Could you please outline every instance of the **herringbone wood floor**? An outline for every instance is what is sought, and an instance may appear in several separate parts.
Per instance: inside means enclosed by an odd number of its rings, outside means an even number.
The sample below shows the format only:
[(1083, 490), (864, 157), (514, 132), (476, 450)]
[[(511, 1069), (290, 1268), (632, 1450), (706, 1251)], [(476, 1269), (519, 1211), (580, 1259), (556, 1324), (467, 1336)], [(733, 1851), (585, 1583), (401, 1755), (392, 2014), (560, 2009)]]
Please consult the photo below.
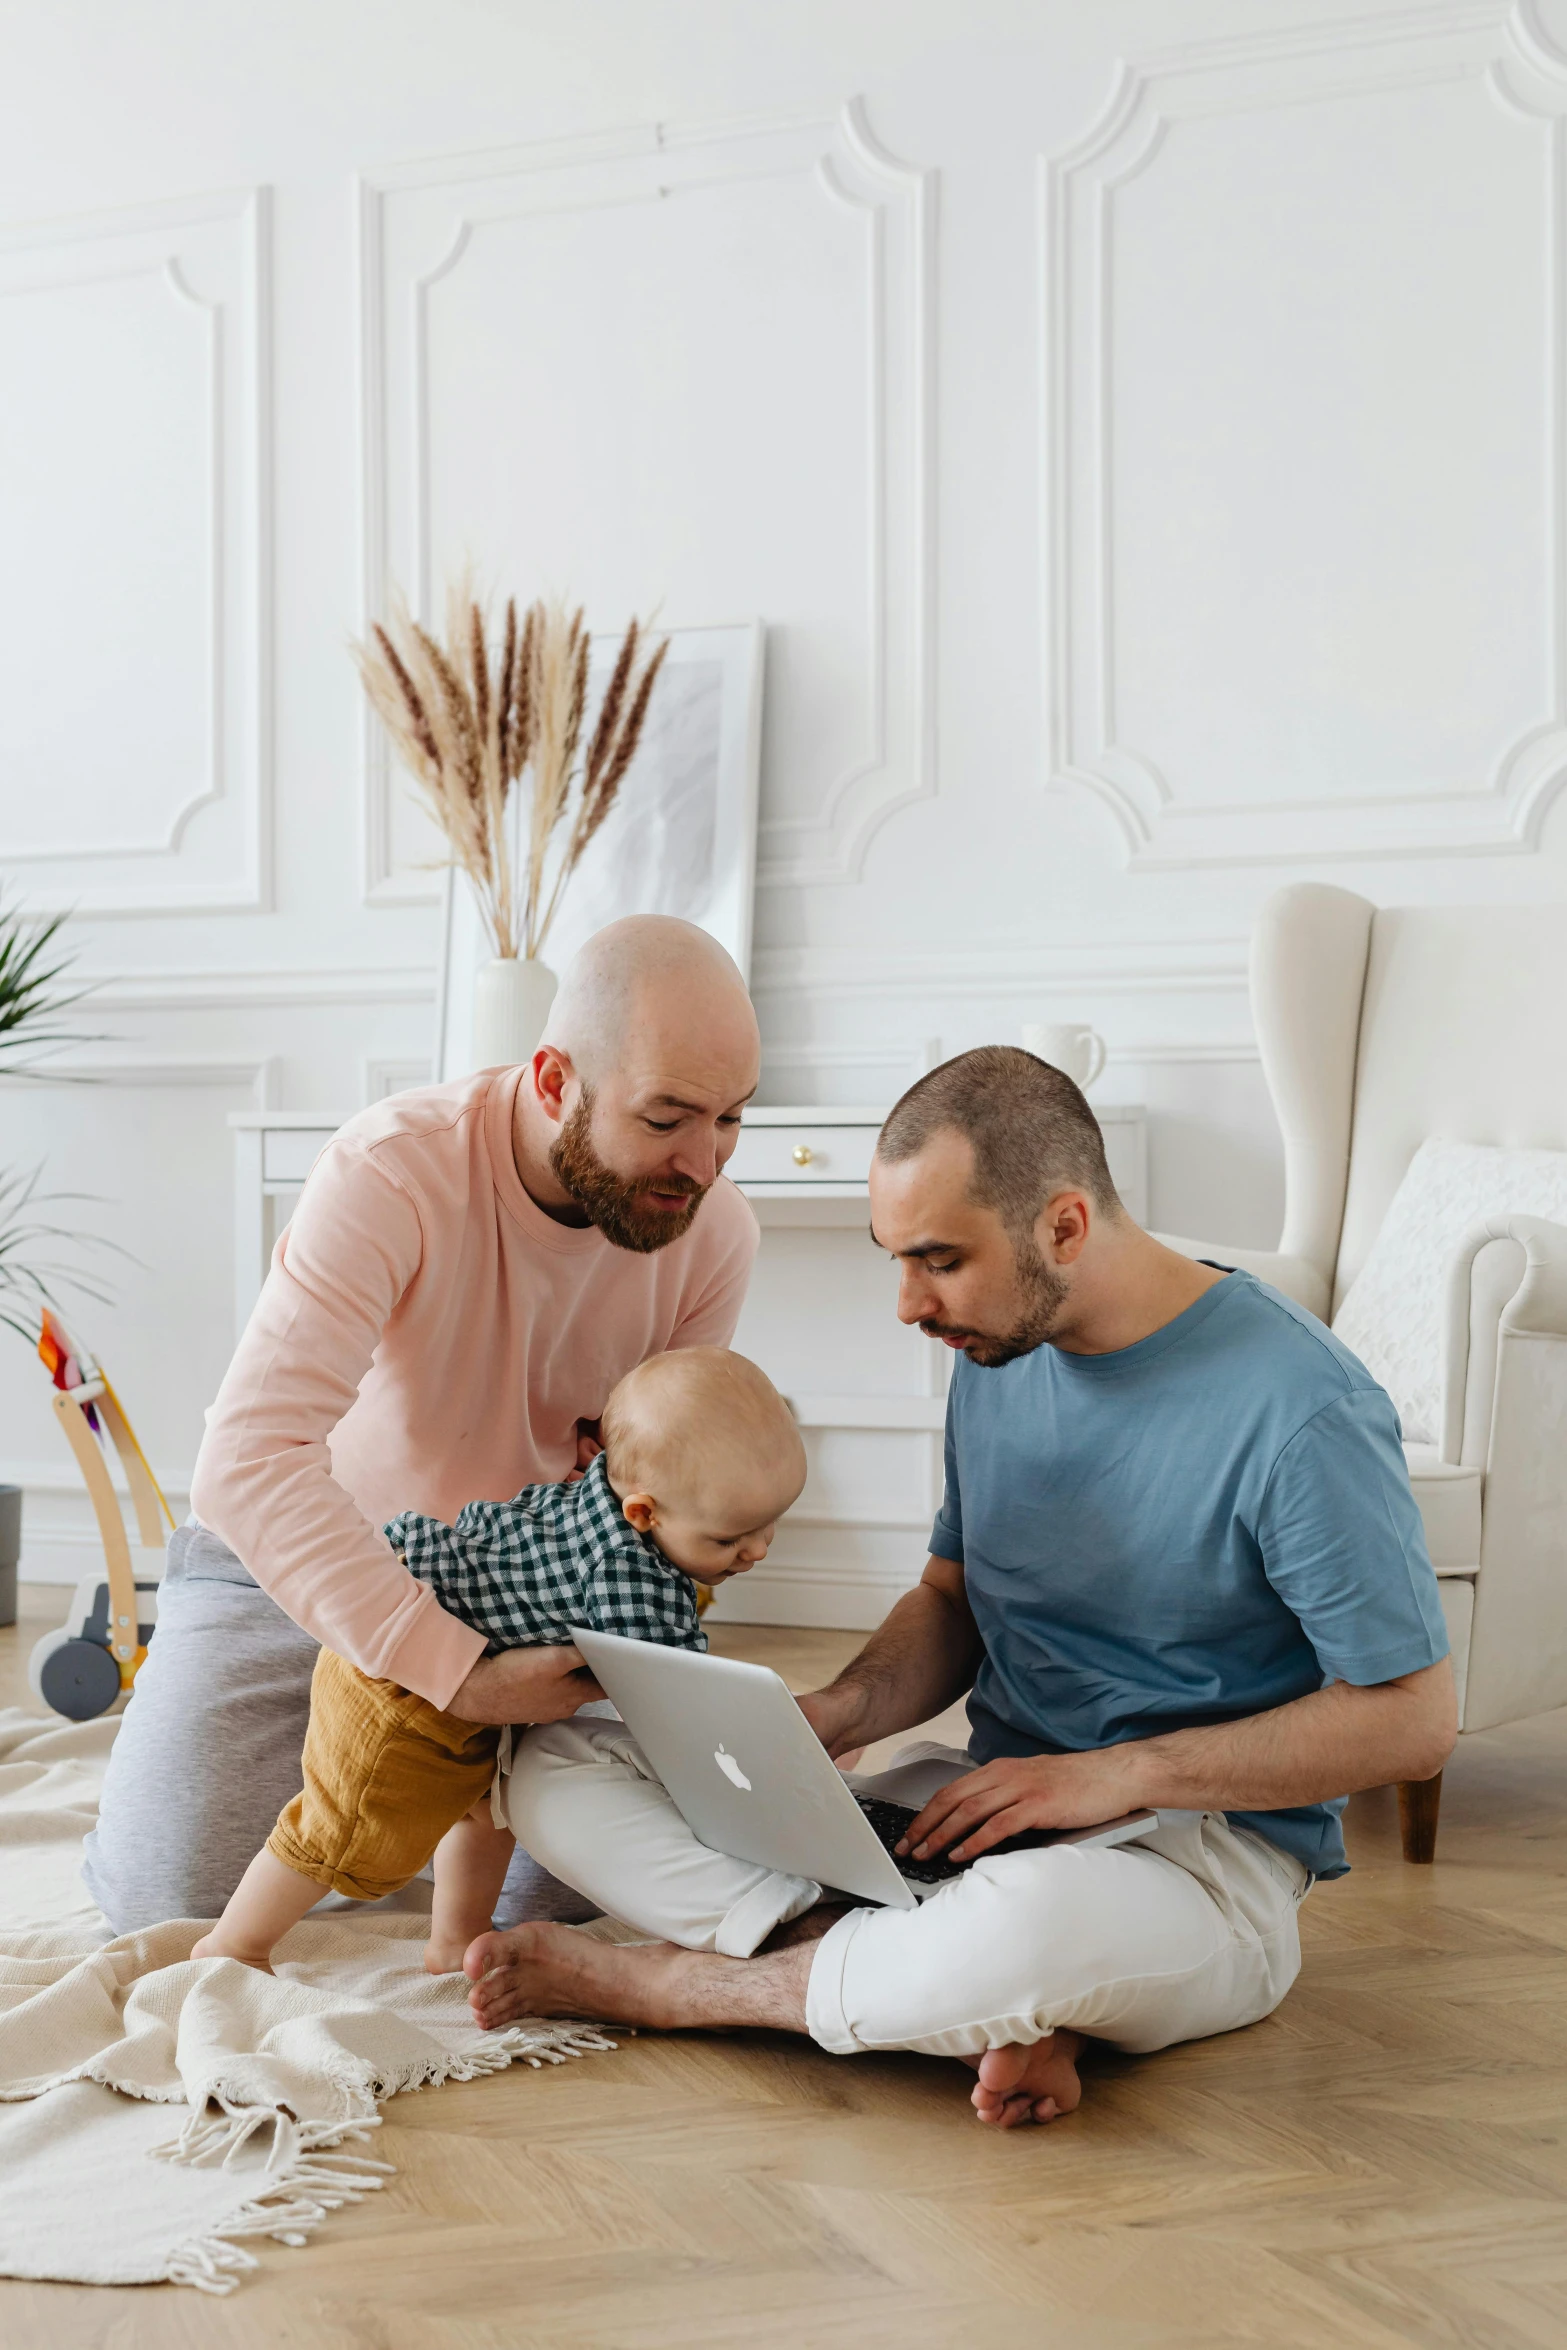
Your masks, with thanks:
[[(628, 2040), (616, 2055), (414, 2095), (388, 2107), (381, 2149), (399, 2168), (386, 2192), (335, 2218), (307, 2250), (264, 2249), (262, 2273), (222, 2304), (178, 2288), (102, 2290), (0, 2283), (0, 2341), (25, 2350), (567, 2350), (768, 2350), (1216, 2350), (1216, 2346), (1561, 2350), (1567, 2318), (1567, 1714), (1465, 1742), (1449, 1771), (1437, 1865), (1411, 1871), (1399, 1859), (1392, 1793), (1356, 1799), (1348, 1823), (1354, 1874), (1306, 1904), (1304, 1976), (1278, 2015), (1250, 2031), (1143, 2060), (1102, 2059), (1078, 2117), (1046, 2130), (995, 2137), (971, 2120), (960, 2068), (917, 2058), (844, 2061), (771, 2035)], [(854, 1645), (848, 1634), (749, 1631), (724, 1634), (724, 1648), (765, 1658), (805, 1687)], [(0, 1634), (0, 1702), (28, 1702), (5, 1666), (33, 1634)], [(34, 1618), (54, 1621), (63, 1593), (29, 1594)]]

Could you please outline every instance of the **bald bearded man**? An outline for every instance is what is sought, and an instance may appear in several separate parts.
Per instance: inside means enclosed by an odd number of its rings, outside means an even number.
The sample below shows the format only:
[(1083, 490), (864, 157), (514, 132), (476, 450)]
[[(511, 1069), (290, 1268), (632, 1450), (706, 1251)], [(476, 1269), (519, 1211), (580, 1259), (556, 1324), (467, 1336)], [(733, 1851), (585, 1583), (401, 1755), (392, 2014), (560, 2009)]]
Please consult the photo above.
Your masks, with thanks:
[[(396, 1559), (380, 1527), (403, 1509), (453, 1520), (462, 1504), (567, 1476), (592, 1456), (597, 1417), (613, 1385), (640, 1361), (671, 1348), (730, 1343), (759, 1238), (749, 1205), (722, 1176), (759, 1069), (757, 1024), (737, 967), (706, 933), (666, 917), (632, 917), (597, 934), (570, 965), (532, 1062), (398, 1095), (349, 1122), (317, 1160), (211, 1412), (192, 1484), (193, 1515), (171, 1540), (157, 1632), (114, 1748), (83, 1875), (117, 1933), (172, 1917), (216, 1917), (282, 1805), (296, 1793), (317, 1645), (478, 1724), (558, 1721), (600, 1694), (573, 1648), (520, 1650), (486, 1659), (484, 1636), (450, 1614)], [(522, 1858), (497, 1916), (585, 1914), (575, 1897)]]

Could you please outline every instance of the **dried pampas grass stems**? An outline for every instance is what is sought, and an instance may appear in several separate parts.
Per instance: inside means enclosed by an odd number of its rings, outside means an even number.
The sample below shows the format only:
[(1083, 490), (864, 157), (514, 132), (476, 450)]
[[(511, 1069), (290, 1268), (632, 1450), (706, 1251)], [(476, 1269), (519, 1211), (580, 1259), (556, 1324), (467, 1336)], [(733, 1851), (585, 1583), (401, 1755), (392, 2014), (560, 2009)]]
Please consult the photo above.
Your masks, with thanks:
[[(647, 651), (647, 633), (634, 618), (627, 627), (585, 752), (579, 761), (588, 695), (590, 640), (583, 613), (558, 601), (535, 600), (519, 618), (515, 600), (508, 600), (498, 648), (491, 645), (486, 610), (465, 580), (448, 593), (444, 644), (410, 615), (402, 598), (352, 651), (369, 700), (447, 841), (450, 859), (469, 877), (496, 957), (539, 956), (572, 874), (614, 806), (641, 739), (668, 640)], [(520, 873), (515, 871), (507, 837), (508, 799), (527, 773), (531, 780)]]

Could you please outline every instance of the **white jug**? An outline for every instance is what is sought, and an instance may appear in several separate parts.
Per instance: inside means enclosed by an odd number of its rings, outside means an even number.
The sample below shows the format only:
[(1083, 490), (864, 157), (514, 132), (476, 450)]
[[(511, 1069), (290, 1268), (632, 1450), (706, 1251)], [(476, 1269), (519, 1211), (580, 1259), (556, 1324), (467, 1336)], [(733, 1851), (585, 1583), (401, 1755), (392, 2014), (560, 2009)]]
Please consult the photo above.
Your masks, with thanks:
[(1028, 1024), (1021, 1029), (1024, 1048), (1063, 1072), (1085, 1091), (1102, 1075), (1106, 1056), (1104, 1041), (1090, 1025), (1082, 1023), (1062, 1024)]

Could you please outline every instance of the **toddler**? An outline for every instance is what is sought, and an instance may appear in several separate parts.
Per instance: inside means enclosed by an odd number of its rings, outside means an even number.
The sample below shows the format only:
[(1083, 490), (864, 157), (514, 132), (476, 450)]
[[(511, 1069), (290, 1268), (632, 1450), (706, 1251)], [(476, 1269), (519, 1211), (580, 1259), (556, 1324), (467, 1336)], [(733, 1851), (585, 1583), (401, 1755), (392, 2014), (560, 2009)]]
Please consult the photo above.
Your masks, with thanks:
[[(650, 1358), (616, 1385), (602, 1416), (603, 1449), (578, 1483), (529, 1485), (509, 1503), (470, 1502), (452, 1525), (406, 1512), (385, 1530), (412, 1573), (433, 1587), (443, 1606), (488, 1636), (487, 1654), (527, 1645), (570, 1645), (578, 1626), (703, 1650), (695, 1584), (718, 1584), (766, 1556), (779, 1515), (797, 1498), (806, 1477), (803, 1446), (786, 1404), (755, 1364), (720, 1348), (693, 1348)], [(329, 1888), (368, 1901), (402, 1888), (434, 1855), (434, 1896), (426, 1965), (433, 1973), (459, 1970), (470, 1941), (489, 1928), (514, 1841), (494, 1823), (489, 1799), (501, 1731), (462, 1720), (322, 1649), (314, 1671), (301, 1793), (285, 1809), (212, 1931), (196, 1943), (192, 1956), (230, 1956), (268, 1971), (272, 1948)]]

